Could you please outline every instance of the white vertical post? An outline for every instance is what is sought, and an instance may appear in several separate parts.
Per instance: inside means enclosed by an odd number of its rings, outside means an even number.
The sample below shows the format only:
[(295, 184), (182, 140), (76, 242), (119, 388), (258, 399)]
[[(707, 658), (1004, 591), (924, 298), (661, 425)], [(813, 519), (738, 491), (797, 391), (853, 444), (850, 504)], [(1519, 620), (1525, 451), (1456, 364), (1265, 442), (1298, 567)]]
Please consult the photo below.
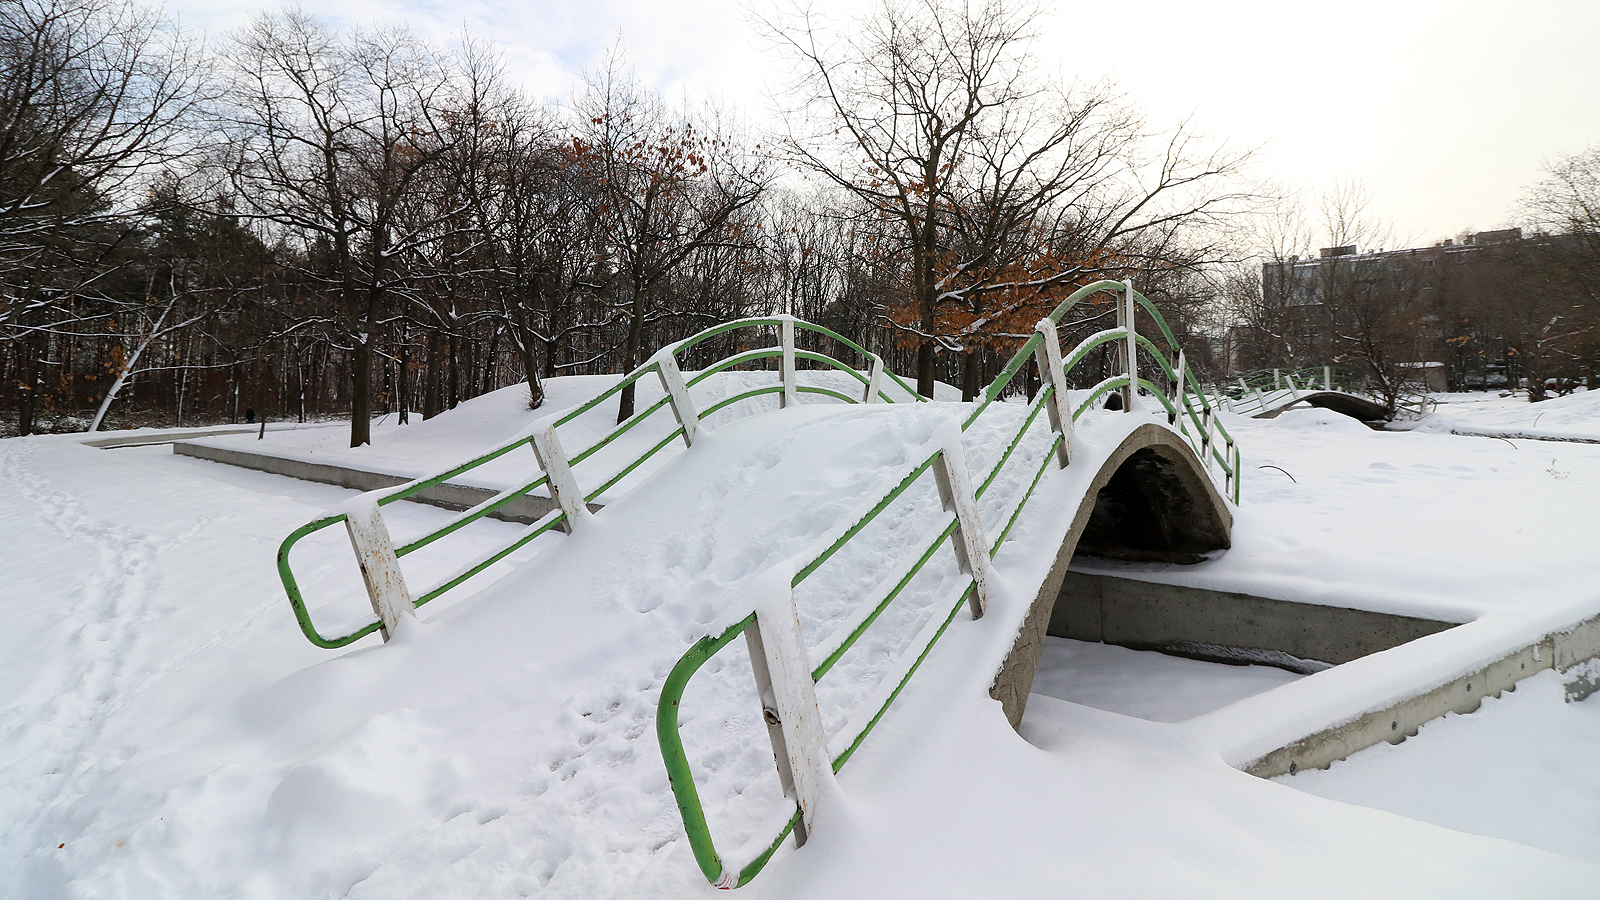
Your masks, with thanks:
[(1285, 380), (1292, 399), (1299, 400), (1299, 392), (1291, 374), (1285, 376)]
[(1132, 412), (1132, 400), (1136, 396), (1138, 387), (1137, 372), (1136, 307), (1131, 279), (1124, 279), (1123, 284), (1124, 292), (1123, 303), (1124, 309), (1123, 322), (1126, 332), (1125, 366), (1128, 382), (1123, 395), (1123, 412)]
[(1332, 391), (1331, 382), (1331, 367), (1326, 365), (1323, 367), (1324, 381), (1324, 390), (1328, 391)]
[(1210, 408), (1205, 408), (1202, 412), (1202, 432), (1201, 447), (1202, 465), (1209, 465), (1211, 461), (1211, 444), (1213, 439), (1214, 423), (1214, 414)]
[(795, 332), (793, 319), (785, 317), (780, 324), (780, 342), (782, 351), (781, 366), (781, 373), (783, 390), (780, 401), (780, 408), (788, 408), (794, 406), (797, 398), (794, 351), (795, 347)]
[(346, 527), (372, 607), (382, 623), (381, 632), (385, 642), (390, 640), (402, 619), (414, 618), (415, 609), (388, 532), (375, 499), (354, 504), (346, 513)]
[(548, 479), (547, 484), (553, 498), (566, 516), (566, 530), (571, 533), (577, 522), (589, 516), (587, 506), (552, 423), (532, 436), (531, 442), (537, 458)]
[(1174, 411), (1169, 414), (1169, 425), (1175, 424), (1181, 419), (1184, 406), (1185, 395), (1186, 359), (1184, 352), (1181, 348), (1175, 368), (1175, 379), (1171, 399)]
[(879, 402), (879, 396), (884, 368), (884, 364), (881, 357), (875, 354), (871, 358), (868, 381), (863, 399), (863, 403), (874, 403)]
[(697, 435), (699, 418), (681, 371), (673, 355), (669, 352), (664, 352), (657, 357), (657, 372), (664, 390), (668, 395), (674, 415), (684, 431), (683, 436), (686, 446), (691, 446)]
[(1274, 390), (1278, 390), (1281, 389), (1281, 385), (1280, 370), (1276, 368), (1273, 370), (1274, 376)]
[(1074, 427), (1070, 399), (1067, 394), (1057, 329), (1053, 320), (1047, 317), (1036, 323), (1036, 330), (1042, 337), (1040, 346), (1036, 349), (1034, 357), (1043, 385), (1051, 389), (1052, 395), (1046, 406), (1051, 428), (1063, 437), (1058, 453), (1059, 463), (1063, 468), (1069, 464)]
[(801, 821), (796, 830), (796, 845), (803, 845), (814, 824), (817, 802), (833, 774), (809, 663), (789, 584), (774, 584), (756, 608), (756, 622), (746, 632), (753, 670), (784, 792), (796, 802), (801, 812)]
[(934, 468), (939, 491), (944, 508), (956, 514), (956, 529), (953, 540), (959, 568), (973, 577), (975, 586), (969, 605), (974, 619), (981, 618), (987, 609), (987, 583), (990, 558), (986, 535), (979, 521), (975, 497), (958, 435), (947, 441)]

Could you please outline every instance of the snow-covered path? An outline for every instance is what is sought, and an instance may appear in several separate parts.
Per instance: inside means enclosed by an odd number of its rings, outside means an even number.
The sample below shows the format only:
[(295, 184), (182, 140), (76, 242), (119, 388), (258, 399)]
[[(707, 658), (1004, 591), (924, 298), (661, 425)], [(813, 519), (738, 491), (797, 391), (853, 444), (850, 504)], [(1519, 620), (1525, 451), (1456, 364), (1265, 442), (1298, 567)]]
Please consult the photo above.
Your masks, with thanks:
[[(750, 581), (895, 483), (908, 464), (964, 407), (816, 407), (742, 420), (722, 428), (596, 517), (590, 529), (531, 548), (474, 595), (424, 609), (421, 623), (390, 642), (330, 653), (308, 645), (293, 624), (272, 567), (281, 536), (351, 492), (169, 455), (163, 447), (101, 452), (58, 436), (0, 442), (0, 527), (5, 563), (1, 724), (9, 752), (0, 763), (0, 881), (21, 897), (572, 897), (691, 896), (709, 892), (688, 850), (653, 736), (654, 702), (665, 673), (689, 643), (745, 611)], [(747, 892), (752, 896), (1036, 896), (1071, 889), (1086, 896), (1507, 896), (1600, 884), (1600, 870), (1552, 854), (1324, 800), (1232, 771), (1217, 758), (1117, 735), (1065, 703), (1035, 696), (1022, 738), (1010, 730), (971, 664), (1010, 642), (985, 619), (947, 635), (916, 683), (842, 775), (827, 821), (803, 851), (785, 850)], [(684, 702), (683, 730), (720, 842), (755, 833), (781, 800), (741, 647), (708, 665)], [(1261, 527), (1244, 527), (1212, 570), (1237, 577), (1233, 556), (1269, 563), (1266, 577), (1288, 582), (1296, 555), (1271, 542), (1322, 534), (1313, 572), (1349, 564), (1382, 536), (1345, 534), (1360, 505), (1351, 484), (1333, 477), (1297, 495), (1270, 486), (1277, 472), (1249, 469), (1241, 524), (1261, 499)], [(938, 499), (928, 488), (906, 495), (854, 557), (830, 563), (797, 599), (811, 639), (838, 621), (845, 597), (886, 569)], [(925, 619), (954, 567), (933, 571), (897, 619), (830, 674), (821, 695), (831, 731), (877, 686), (897, 645)], [(1283, 423), (1241, 428), (1246, 459), (1302, 472), (1356, 465), (1353, 451), (1392, 457), (1358, 440), (1473, 441), (1466, 438), (1345, 433), (1316, 441)], [(1408, 602), (1451, 603), (1424, 590), (1459, 560), (1447, 540), (1426, 542), (1431, 569), (1406, 575), (1398, 559), (1379, 558), (1374, 576), (1350, 573), (1339, 594), (1375, 584)], [(295, 551), (308, 572), (348, 569), (348, 550), (336, 541)], [(386, 508), (413, 529), (449, 518), (442, 510), (399, 503)], [(1581, 596), (1573, 563), (1536, 576), (1568, 599)], [(1080, 431), (1088, 455), (1128, 424), (1111, 416)], [(516, 533), (516, 527), (486, 520), (466, 530), (468, 542)], [(364, 599), (335, 591), (318, 613), (357, 613)], [(1411, 478), (1394, 478), (1388, 509), (1415, 502)], [(1066, 504), (1071, 478), (1051, 476), (1040, 498)], [(976, 462), (991, 450), (981, 429), (966, 441)], [(997, 609), (1021, 595), (1000, 578)], [(1598, 454), (1561, 463), (1587, 474)]]

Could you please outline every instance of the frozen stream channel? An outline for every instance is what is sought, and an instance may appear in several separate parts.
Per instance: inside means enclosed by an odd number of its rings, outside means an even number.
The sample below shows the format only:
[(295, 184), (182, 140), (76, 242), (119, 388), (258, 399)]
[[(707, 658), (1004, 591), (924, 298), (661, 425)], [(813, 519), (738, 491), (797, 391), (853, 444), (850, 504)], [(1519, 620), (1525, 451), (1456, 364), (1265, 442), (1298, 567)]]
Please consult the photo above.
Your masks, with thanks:
[(1156, 722), (1179, 722), (1304, 677), (1275, 667), (1259, 665), (1232, 665), (1197, 661), (1156, 652), (1134, 650), (1119, 646), (1047, 636), (1035, 676), (1032, 692), (1094, 708)]

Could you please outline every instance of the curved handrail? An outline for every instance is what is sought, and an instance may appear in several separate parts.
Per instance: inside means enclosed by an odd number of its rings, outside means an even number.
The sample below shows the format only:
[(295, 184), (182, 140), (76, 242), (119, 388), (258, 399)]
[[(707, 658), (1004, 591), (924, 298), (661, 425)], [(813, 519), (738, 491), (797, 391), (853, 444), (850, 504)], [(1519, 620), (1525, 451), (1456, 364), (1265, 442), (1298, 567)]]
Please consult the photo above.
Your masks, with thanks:
[[(554, 430), (571, 423), (650, 374), (661, 372), (664, 357), (673, 359), (709, 339), (742, 328), (792, 328), (819, 334), (855, 351), (918, 402), (928, 400), (885, 366), (881, 357), (833, 330), (786, 316), (746, 318), (716, 325), (669, 346), (598, 395), (550, 420), (543, 420), (520, 436), (438, 474), (374, 493), (380, 507), (421, 493), (519, 449), (532, 446), (542, 424)], [(344, 512), (317, 518), (290, 533), (280, 545), (277, 556), (279, 575), (299, 627), (311, 644), (328, 649), (342, 647), (378, 631), (384, 624), (374, 615), (342, 634), (326, 636), (314, 625), (289, 558), (294, 547), (309, 535), (349, 520)], [(542, 488), (550, 490), (550, 475), (542, 474), (462, 512), (442, 526), (392, 550), (395, 560), (424, 548)], [(486, 552), (418, 596), (411, 604), (417, 608), (453, 589), (542, 534), (569, 524), (566, 512), (553, 509), (506, 546)], [(790, 368), (799, 359), (847, 373), (870, 388), (873, 384), (869, 376), (838, 359), (814, 350), (781, 346), (750, 349), (715, 362), (685, 382), (689, 389), (718, 373), (746, 363), (769, 358), (782, 358)], [(627, 419), (565, 460), (569, 467), (576, 467), (675, 402), (670, 393)], [(640, 454), (624, 462), (594, 489), (583, 493), (583, 502), (593, 502), (687, 432), (681, 424)], [(704, 418), (746, 399), (784, 392), (784, 386), (759, 386), (722, 399), (699, 414)], [(865, 401), (819, 385), (794, 385), (797, 394), (814, 394), (849, 403)], [(880, 388), (871, 401), (896, 402), (889, 392)]]

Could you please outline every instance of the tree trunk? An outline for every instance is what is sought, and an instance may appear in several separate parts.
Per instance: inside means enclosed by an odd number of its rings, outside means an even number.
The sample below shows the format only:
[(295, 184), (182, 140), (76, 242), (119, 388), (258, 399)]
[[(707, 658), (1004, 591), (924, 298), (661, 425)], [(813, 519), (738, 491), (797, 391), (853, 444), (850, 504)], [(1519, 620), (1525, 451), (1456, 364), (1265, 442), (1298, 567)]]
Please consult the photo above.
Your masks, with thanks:
[(18, 435), (31, 435), (35, 432), (38, 406), (38, 395), (41, 387), (39, 375), (40, 367), (32, 346), (36, 338), (28, 338), (23, 341), (17, 358), (18, 384)]
[[(625, 349), (623, 364), (623, 375), (631, 373), (638, 364), (641, 343), (644, 314), (644, 289), (636, 287), (630, 313), (629, 329)], [(635, 406), (635, 384), (630, 384), (621, 391), (617, 423), (624, 422), (633, 415)]]
[(962, 359), (962, 396), (963, 402), (970, 402), (976, 397), (980, 390), (981, 372), (981, 351), (975, 348), (964, 352)]
[(483, 373), (480, 395), (492, 392), (495, 388), (495, 368), (498, 352), (498, 346), (500, 338), (500, 330), (496, 327), (491, 333), (491, 338), (486, 352)]
[(351, 436), (350, 447), (357, 447), (370, 444), (372, 349), (369, 336), (357, 341), (351, 354), (352, 360)]
[(538, 365), (531, 348), (522, 348), (520, 351), (527, 374), (527, 380), (529, 395), (529, 409), (536, 409), (544, 404), (546, 397), (545, 386), (539, 374)]
[(445, 404), (447, 409), (454, 409), (460, 402), (460, 349), (458, 337), (453, 328), (446, 336), (447, 364), (447, 372), (448, 378), (446, 388)]
[(406, 324), (402, 322), (400, 328), (399, 363), (398, 367), (397, 392), (398, 420), (400, 424), (408, 424), (410, 407), (411, 403), (409, 389), (409, 338)]
[(441, 371), (441, 353), (439, 336), (436, 331), (430, 331), (428, 338), (423, 410), (424, 419), (430, 419), (442, 412)]

